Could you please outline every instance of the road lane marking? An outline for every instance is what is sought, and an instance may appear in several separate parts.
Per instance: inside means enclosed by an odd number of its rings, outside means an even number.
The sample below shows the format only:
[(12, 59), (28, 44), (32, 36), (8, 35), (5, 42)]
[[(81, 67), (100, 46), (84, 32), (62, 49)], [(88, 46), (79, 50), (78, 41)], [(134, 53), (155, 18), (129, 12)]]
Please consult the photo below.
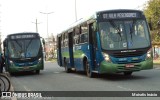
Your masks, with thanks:
[(117, 86), (117, 87), (125, 90), (134, 91), (133, 89), (127, 88), (121, 86)]
[[(11, 82), (11, 86), (10, 91), (13, 91), (14, 93), (14, 88)], [(17, 100), (17, 97), (11, 97), (11, 100)]]
[(29, 89), (25, 86), (23, 86), (26, 91), (32, 91)]
[(78, 78), (82, 78), (80, 79), (84, 78), (84, 77), (76, 75), (74, 75), (74, 77)]
[(58, 74), (61, 72), (54, 72), (52, 73)]

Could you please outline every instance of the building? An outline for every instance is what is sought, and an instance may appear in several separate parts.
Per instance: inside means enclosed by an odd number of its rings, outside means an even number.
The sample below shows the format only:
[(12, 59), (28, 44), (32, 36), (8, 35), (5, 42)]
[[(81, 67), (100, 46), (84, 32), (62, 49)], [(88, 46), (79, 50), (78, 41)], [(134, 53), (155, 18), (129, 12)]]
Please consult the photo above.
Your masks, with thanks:
[(45, 38), (45, 50), (46, 58), (48, 59), (52, 58), (56, 58), (57, 57), (56, 48), (56, 41), (55, 36), (51, 35), (53, 36), (49, 36), (48, 38)]

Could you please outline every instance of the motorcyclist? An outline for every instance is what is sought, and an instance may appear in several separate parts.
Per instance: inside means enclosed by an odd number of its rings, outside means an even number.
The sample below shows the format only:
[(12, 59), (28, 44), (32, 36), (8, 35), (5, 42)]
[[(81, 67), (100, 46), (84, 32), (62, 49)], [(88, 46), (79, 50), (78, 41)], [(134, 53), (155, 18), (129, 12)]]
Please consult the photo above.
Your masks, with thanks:
[(3, 73), (3, 68), (5, 64), (5, 59), (2, 53), (0, 53), (0, 73)]

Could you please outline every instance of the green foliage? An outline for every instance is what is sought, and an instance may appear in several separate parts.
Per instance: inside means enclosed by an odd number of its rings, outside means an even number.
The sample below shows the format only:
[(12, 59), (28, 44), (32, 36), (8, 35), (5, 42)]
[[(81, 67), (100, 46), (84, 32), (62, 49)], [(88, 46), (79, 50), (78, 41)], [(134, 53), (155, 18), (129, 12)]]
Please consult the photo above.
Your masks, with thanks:
[(149, 0), (145, 5), (144, 9), (144, 13), (147, 19), (147, 21), (152, 23), (152, 25), (153, 29), (157, 29), (157, 23), (160, 19), (160, 0)]
[(148, 1), (145, 5), (144, 9), (144, 13), (146, 17), (148, 22), (152, 24), (153, 31), (151, 32), (152, 42), (153, 44), (157, 44), (158, 43), (159, 45), (160, 41), (160, 34), (157, 33), (160, 33), (160, 27), (158, 27), (158, 21), (160, 21), (160, 0), (148, 0)]

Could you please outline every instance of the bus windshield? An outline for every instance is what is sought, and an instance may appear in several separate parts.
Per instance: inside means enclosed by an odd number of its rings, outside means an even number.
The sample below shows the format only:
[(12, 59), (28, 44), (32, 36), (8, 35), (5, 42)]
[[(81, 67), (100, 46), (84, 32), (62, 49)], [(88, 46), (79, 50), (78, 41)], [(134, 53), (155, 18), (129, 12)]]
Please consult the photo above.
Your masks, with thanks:
[(38, 39), (27, 39), (21, 40), (23, 39), (18, 40), (19, 39), (15, 40), (12, 40), (8, 42), (9, 53), (9, 57), (12, 58), (30, 58), (35, 57), (37, 56), (40, 49), (40, 40)]
[(99, 28), (101, 39), (101, 45), (103, 50), (118, 50), (131, 49), (144, 48), (150, 46), (150, 39), (148, 30), (147, 25), (145, 20), (141, 19), (134, 19), (130, 20), (111, 20), (104, 22), (100, 22), (99, 24)]

